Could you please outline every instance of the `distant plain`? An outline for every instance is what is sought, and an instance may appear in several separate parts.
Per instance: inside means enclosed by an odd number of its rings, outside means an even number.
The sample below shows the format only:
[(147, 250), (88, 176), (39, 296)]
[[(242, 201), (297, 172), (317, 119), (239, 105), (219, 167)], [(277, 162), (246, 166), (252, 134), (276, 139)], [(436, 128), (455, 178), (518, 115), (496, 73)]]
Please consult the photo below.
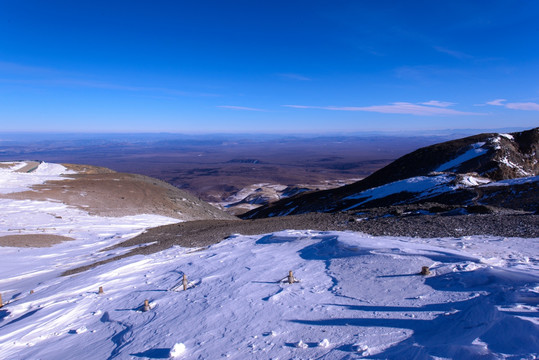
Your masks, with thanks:
[(253, 184), (277, 184), (295, 186), (308, 185), (312, 188), (337, 186), (363, 178), (397, 158), (420, 147), (460, 137), (462, 133), (443, 134), (395, 135), (373, 134), (346, 135), (227, 135), (127, 134), (0, 134), (0, 161), (13, 160), (37, 160), (50, 162), (83, 164), (106, 167), (121, 172), (127, 172), (155, 177), (194, 194), (203, 200), (213, 202), (222, 202), (242, 189)]

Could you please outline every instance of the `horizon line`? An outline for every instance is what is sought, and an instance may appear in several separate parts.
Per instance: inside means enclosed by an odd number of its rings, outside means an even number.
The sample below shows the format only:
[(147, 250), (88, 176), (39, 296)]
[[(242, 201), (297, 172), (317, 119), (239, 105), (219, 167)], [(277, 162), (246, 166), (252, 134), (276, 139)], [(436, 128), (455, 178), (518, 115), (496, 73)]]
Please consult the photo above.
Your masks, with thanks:
[(263, 131), (239, 131), (235, 132), (231, 131), (186, 132), (166, 131), (73, 131), (38, 131), (16, 130), (6, 130), (0, 131), (0, 135), (22, 135), (26, 134), (39, 135), (178, 135), (195, 136), (230, 135), (279, 135), (283, 136), (298, 135), (336, 135), (347, 136), (345, 135), (380, 133), (385, 134), (408, 133), (422, 133), (435, 132), (433, 133), (463, 131), (467, 132), (478, 131), (496, 132), (503, 131), (516, 131), (529, 130), (536, 127), (510, 126), (505, 127), (493, 128), (455, 128), (433, 129), (419, 129), (367, 130), (343, 130), (302, 132), (300, 131), (285, 131), (281, 132)]

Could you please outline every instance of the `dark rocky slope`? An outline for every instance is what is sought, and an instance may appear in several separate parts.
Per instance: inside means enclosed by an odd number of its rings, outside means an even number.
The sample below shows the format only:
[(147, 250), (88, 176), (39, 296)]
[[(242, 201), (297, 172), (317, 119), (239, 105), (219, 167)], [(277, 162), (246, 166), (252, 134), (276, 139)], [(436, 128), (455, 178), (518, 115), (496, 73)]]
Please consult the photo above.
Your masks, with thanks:
[[(524, 194), (536, 194), (537, 185), (520, 185), (520, 191), (515, 192), (511, 183), (498, 187), (495, 198), (482, 196), (493, 192), (492, 189), (476, 190), (479, 185), (467, 184), (461, 181), (466, 177), (477, 178), (484, 182), (535, 176), (539, 174), (539, 127), (527, 131), (508, 134), (487, 133), (446, 142), (419, 149), (400, 158), (361, 181), (336, 189), (302, 194), (267, 205), (244, 214), (242, 218), (248, 219), (314, 212), (334, 212), (352, 208), (356, 209), (428, 201), (448, 202), (454, 204), (462, 201), (475, 203), (483, 201), (488, 204), (497, 199), (510, 197), (517, 192), (523, 201), (504, 201), (509, 207), (520, 209), (531, 209), (534, 205), (530, 198)], [(434, 194), (424, 194), (420, 196), (404, 189), (400, 192), (392, 192), (382, 197), (376, 197), (373, 202), (369, 197), (361, 195), (364, 191), (400, 181), (422, 177), (424, 181), (444, 175), (451, 190), (443, 191), (436, 190)]]

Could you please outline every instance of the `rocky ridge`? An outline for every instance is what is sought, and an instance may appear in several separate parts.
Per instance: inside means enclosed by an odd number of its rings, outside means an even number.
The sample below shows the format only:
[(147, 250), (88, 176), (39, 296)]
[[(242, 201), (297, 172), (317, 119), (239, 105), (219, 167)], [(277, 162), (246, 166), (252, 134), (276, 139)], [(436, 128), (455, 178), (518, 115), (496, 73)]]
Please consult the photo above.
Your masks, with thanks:
[(438, 202), (452, 204), (489, 204), (498, 203), (501, 198), (505, 206), (515, 209), (535, 210), (537, 202), (537, 179), (521, 183), (504, 183), (499, 181), (537, 176), (539, 172), (539, 127), (526, 131), (508, 134), (489, 133), (477, 135), (421, 148), (400, 158), (364, 179), (349, 185), (330, 190), (305, 193), (273, 203), (246, 213), (241, 217), (247, 219), (315, 212), (335, 212), (350, 209), (360, 209), (393, 205), (427, 202)]

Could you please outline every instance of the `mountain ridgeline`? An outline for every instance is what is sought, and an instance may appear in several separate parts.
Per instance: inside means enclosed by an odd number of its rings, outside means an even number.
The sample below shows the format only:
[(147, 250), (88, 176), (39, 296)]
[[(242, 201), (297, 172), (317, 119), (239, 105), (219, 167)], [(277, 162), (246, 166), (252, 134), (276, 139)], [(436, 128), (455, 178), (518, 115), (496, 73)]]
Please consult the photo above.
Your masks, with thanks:
[(349, 185), (329, 190), (303, 193), (291, 198), (284, 199), (256, 209), (244, 214), (242, 218), (249, 219), (317, 212), (334, 212), (406, 204), (433, 203), (457, 205), (489, 205), (527, 211), (535, 211), (538, 203), (538, 181), (536, 177), (539, 173), (539, 127), (526, 131), (507, 134), (489, 133), (477, 135), (437, 144), (419, 149), (398, 159), (364, 179)]

